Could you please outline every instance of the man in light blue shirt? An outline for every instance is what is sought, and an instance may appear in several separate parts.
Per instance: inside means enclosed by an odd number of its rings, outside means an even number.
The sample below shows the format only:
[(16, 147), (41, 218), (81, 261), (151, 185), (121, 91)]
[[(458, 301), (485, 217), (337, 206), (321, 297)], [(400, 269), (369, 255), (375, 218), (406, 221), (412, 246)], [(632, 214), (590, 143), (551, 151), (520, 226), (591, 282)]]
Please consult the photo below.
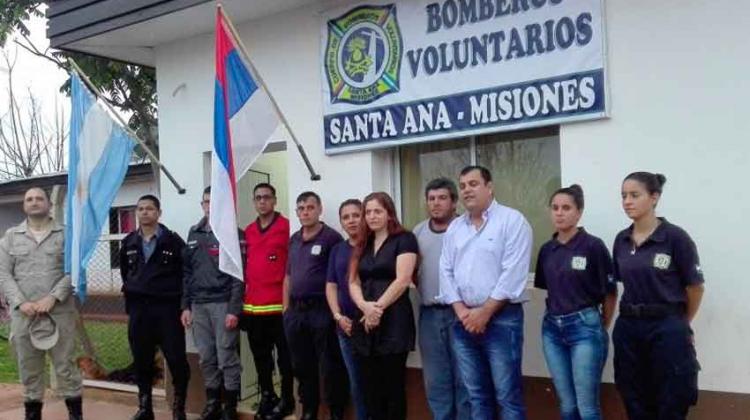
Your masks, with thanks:
[(521, 367), (523, 334), (523, 311), (521, 303), (528, 300), (524, 294), (528, 275), (533, 231), (523, 215), (516, 210), (500, 205), (494, 200), (491, 175), (488, 169), (480, 166), (468, 166), (462, 170), (459, 179), (459, 190), (466, 212), (452, 222), (445, 234), (440, 262), (440, 298), (443, 303), (452, 305), (459, 322), (454, 324), (451, 340), (462, 376), (468, 389), (473, 420), (495, 419), (496, 405), (500, 406), (503, 420), (526, 419), (526, 411), (523, 399)]

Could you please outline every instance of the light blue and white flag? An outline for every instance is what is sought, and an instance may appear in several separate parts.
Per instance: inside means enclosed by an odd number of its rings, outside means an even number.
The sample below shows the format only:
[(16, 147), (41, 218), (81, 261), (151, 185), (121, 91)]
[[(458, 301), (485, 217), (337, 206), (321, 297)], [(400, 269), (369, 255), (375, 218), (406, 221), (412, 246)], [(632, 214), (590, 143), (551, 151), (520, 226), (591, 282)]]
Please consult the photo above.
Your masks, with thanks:
[(71, 74), (71, 91), (72, 105), (71, 114), (65, 236), (65, 272), (70, 274), (73, 285), (79, 298), (83, 300), (86, 294), (86, 275), (85, 270), (102, 232), (102, 228), (108, 217), (110, 207), (124, 179), (135, 143), (96, 101), (94, 97), (84, 85), (76, 73)]

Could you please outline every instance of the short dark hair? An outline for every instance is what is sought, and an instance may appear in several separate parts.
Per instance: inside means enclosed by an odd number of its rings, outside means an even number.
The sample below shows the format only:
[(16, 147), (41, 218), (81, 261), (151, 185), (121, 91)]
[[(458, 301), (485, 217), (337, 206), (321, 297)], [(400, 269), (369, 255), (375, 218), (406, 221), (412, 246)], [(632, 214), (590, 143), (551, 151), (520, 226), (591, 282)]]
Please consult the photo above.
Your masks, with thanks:
[(550, 197), (548, 205), (551, 205), (553, 198), (559, 194), (565, 194), (571, 197), (576, 205), (577, 209), (582, 210), (584, 209), (584, 194), (581, 186), (577, 184), (573, 184), (569, 186), (557, 189)]
[(33, 190), (37, 190), (41, 191), (49, 203), (50, 201), (51, 203), (51, 197), (49, 191), (48, 191), (41, 187), (29, 187), (24, 193), (24, 197), (29, 191)]
[(261, 183), (256, 184), (253, 189), (253, 194), (255, 194), (257, 190), (262, 188), (269, 189), (274, 197), (276, 196), (276, 189), (269, 183), (265, 182), (261, 182)]
[(157, 209), (158, 210), (160, 210), (160, 200), (155, 196), (151, 194), (147, 194), (140, 197), (137, 202), (140, 202), (146, 200), (152, 201), (152, 202)]
[(355, 205), (361, 209), (362, 205), (362, 202), (358, 199), (357, 199), (351, 198), (353, 199), (348, 199), (344, 201), (340, 204), (338, 212), (339, 216), (340, 216), (342, 211), (344, 207), (351, 205)]
[(479, 165), (468, 165), (461, 170), (459, 177), (463, 176), (474, 170), (478, 170), (485, 183), (492, 182), (492, 177), (490, 171), (486, 167)]
[(296, 200), (296, 203), (300, 203), (306, 201), (310, 198), (314, 198), (318, 204), (318, 206), (322, 204), (321, 200), (318, 194), (312, 191), (307, 191), (300, 193)]
[(211, 191), (211, 186), (206, 186), (208, 187), (205, 187), (203, 191), (203, 195), (208, 195), (206, 194), (210, 195)]
[(663, 190), (663, 186), (666, 182), (666, 177), (662, 174), (643, 171), (636, 171), (638, 172), (633, 172), (626, 176), (623, 182), (630, 180), (634, 180), (642, 184), (649, 193), (653, 195), (653, 194), (657, 193), (661, 195)]
[(424, 193), (426, 199), (429, 192), (433, 190), (444, 189), (448, 190), (450, 194), (451, 200), (455, 202), (458, 197), (457, 188), (454, 182), (447, 178), (443, 177), (439, 177), (432, 180), (427, 183)]

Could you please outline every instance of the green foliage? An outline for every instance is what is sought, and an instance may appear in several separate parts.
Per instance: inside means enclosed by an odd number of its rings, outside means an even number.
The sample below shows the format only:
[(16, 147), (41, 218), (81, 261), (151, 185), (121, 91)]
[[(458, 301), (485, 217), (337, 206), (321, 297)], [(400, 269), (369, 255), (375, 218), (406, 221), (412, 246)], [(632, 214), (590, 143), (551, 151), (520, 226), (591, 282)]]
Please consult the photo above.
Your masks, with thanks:
[(0, 46), (4, 46), (8, 37), (14, 30), (18, 30), (23, 35), (28, 36), (30, 32), (24, 23), (26, 21), (33, 16), (45, 16), (39, 9), (43, 1), (19, 0), (0, 0)]
[[(40, 10), (43, 1), (21, 0), (0, 0), (0, 47), (4, 46), (15, 30), (27, 41), (18, 44), (30, 52), (55, 62), (59, 66), (67, 71), (71, 70), (67, 59), (73, 58), (103, 94), (105, 100), (125, 114), (128, 118), (127, 124), (147, 145), (158, 157), (158, 133), (156, 79), (155, 69), (116, 61), (110, 59), (83, 54), (63, 51), (49, 53), (40, 51), (28, 41), (29, 28), (23, 23), (32, 17), (43, 17), (44, 13)], [(60, 91), (69, 94), (70, 82), (66, 81)], [(135, 152), (142, 156), (144, 152), (138, 147)]]
[[(61, 52), (55, 54), (62, 59), (72, 58), (90, 79), (103, 93), (110, 104), (122, 111), (125, 115), (129, 115), (128, 125), (158, 156), (158, 134), (156, 77), (155, 69), (78, 53)], [(70, 82), (66, 81), (60, 90), (69, 94)], [(138, 147), (136, 153), (142, 153)]]

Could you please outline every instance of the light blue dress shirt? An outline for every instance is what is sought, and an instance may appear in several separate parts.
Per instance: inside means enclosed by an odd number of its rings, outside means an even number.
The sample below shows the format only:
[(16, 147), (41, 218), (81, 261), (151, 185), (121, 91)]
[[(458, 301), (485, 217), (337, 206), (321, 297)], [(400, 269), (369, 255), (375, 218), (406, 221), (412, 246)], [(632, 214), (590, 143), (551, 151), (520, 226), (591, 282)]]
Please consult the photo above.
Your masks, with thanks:
[(145, 261), (148, 262), (150, 258), (153, 254), (155, 250), (158, 239), (162, 233), (161, 225), (157, 225), (157, 227), (154, 235), (148, 240), (144, 238), (141, 230), (138, 232), (142, 239), (142, 249)]
[(499, 204), (494, 199), (488, 209), (482, 213), (483, 223), (478, 229), (472, 224), (468, 212), (453, 221), (445, 234), (440, 261), (440, 300), (447, 305), (460, 301), (469, 307), (481, 306), (489, 298), (517, 303), (528, 301), (525, 292), (529, 269), (532, 240), (532, 230), (526, 219), (519, 211)]

